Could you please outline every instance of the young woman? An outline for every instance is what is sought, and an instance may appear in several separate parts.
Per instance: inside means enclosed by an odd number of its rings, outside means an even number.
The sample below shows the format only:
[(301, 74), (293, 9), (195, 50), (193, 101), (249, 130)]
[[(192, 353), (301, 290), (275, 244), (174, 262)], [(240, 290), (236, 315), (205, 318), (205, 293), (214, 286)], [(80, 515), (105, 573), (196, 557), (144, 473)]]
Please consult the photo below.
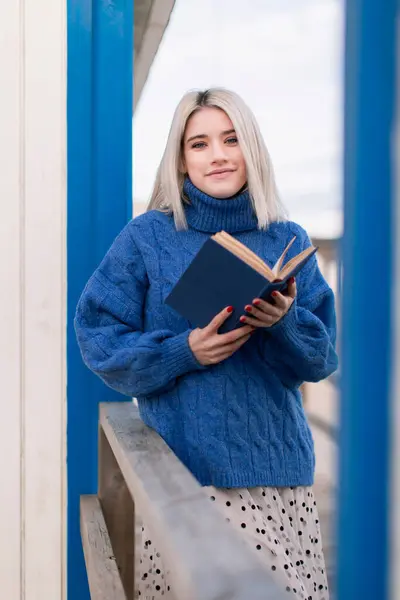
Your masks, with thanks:
[[(223, 89), (187, 93), (177, 107), (147, 213), (132, 220), (119, 235), (84, 289), (77, 309), (76, 332), (85, 363), (111, 387), (124, 394), (137, 397), (142, 421), (158, 432), (203, 486), (207, 486), (210, 498), (241, 533), (291, 597), (328, 600), (328, 592), (317, 510), (312, 490), (315, 460), (312, 437), (304, 414), (299, 386), (305, 381), (321, 381), (337, 368), (334, 296), (313, 258), (289, 286), (287, 294), (275, 293), (275, 305), (250, 297), (246, 306), (234, 308), (242, 311), (243, 328), (219, 335), (219, 328), (234, 309), (228, 306), (203, 329), (194, 328), (163, 301), (209, 236), (224, 229), (272, 265), (295, 234), (289, 258), (311, 244), (305, 231), (295, 223), (287, 221), (277, 193), (271, 162), (254, 116), (238, 95)], [(167, 598), (171, 584), (147, 528), (143, 534), (141, 598)]]

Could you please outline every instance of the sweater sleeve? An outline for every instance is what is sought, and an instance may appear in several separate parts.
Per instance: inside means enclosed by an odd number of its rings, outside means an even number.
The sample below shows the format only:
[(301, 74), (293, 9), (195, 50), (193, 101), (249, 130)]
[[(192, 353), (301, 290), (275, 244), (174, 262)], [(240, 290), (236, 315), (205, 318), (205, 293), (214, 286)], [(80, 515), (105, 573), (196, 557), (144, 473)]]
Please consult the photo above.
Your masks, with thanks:
[[(265, 329), (263, 344), (264, 357), (287, 387), (299, 387), (304, 381), (317, 382), (324, 379), (334, 372), (338, 366), (338, 359), (335, 348), (336, 342), (336, 320), (334, 294), (320, 272), (315, 255), (297, 277), (297, 296), (287, 314), (271, 328)], [(311, 243), (304, 231), (305, 238), (303, 249)]]
[(177, 378), (191, 371), (199, 370), (203, 368), (192, 353), (188, 341), (190, 330), (177, 334), (167, 329), (144, 332), (143, 318), (148, 281), (145, 265), (142, 257), (127, 226), (117, 238), (101, 263), (90, 279), (78, 303), (75, 319), (75, 331), (84, 362), (95, 373), (109, 386), (119, 392), (130, 396), (151, 395), (172, 388)]

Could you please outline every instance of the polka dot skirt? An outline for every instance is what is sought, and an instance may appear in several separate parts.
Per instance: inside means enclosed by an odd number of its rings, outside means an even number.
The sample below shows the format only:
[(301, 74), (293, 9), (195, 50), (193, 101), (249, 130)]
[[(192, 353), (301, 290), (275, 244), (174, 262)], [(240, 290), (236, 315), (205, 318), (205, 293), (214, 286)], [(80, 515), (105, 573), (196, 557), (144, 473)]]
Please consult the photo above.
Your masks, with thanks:
[[(217, 489), (213, 487), (206, 487), (210, 499), (222, 511), (224, 518), (239, 530), (249, 545), (263, 562), (282, 589), (286, 590), (288, 598), (297, 598), (303, 600), (329, 600), (329, 595), (321, 539), (320, 527), (316, 504), (312, 489), (308, 487), (286, 488), (261, 487), (248, 489)], [(138, 592), (138, 597), (143, 600), (173, 599), (169, 574), (164, 568), (161, 556), (148, 529), (144, 527), (142, 531), (142, 548)]]

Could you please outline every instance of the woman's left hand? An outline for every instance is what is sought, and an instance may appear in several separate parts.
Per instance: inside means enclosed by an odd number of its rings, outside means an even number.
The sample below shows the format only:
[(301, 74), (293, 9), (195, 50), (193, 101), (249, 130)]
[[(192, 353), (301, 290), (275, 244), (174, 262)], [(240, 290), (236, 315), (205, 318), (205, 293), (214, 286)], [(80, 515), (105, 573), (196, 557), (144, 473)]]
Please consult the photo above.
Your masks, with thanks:
[(274, 305), (271, 304), (258, 298), (254, 299), (252, 305), (246, 305), (245, 309), (248, 314), (240, 318), (241, 322), (252, 326), (256, 328), (267, 328), (277, 323), (289, 310), (297, 294), (295, 279), (291, 278), (288, 283), (287, 295), (284, 295), (279, 292), (275, 291), (272, 294), (275, 301)]

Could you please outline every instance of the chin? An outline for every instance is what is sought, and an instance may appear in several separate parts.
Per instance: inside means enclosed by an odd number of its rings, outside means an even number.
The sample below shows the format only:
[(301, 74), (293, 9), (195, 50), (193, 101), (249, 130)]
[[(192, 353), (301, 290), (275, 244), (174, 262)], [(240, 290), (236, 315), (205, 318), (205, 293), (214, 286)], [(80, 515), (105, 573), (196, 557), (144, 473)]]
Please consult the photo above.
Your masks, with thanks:
[(205, 192), (209, 195), (219, 199), (226, 199), (231, 197), (238, 193), (243, 186), (239, 185), (231, 186), (233, 185), (218, 185), (216, 186), (208, 186), (208, 190)]

